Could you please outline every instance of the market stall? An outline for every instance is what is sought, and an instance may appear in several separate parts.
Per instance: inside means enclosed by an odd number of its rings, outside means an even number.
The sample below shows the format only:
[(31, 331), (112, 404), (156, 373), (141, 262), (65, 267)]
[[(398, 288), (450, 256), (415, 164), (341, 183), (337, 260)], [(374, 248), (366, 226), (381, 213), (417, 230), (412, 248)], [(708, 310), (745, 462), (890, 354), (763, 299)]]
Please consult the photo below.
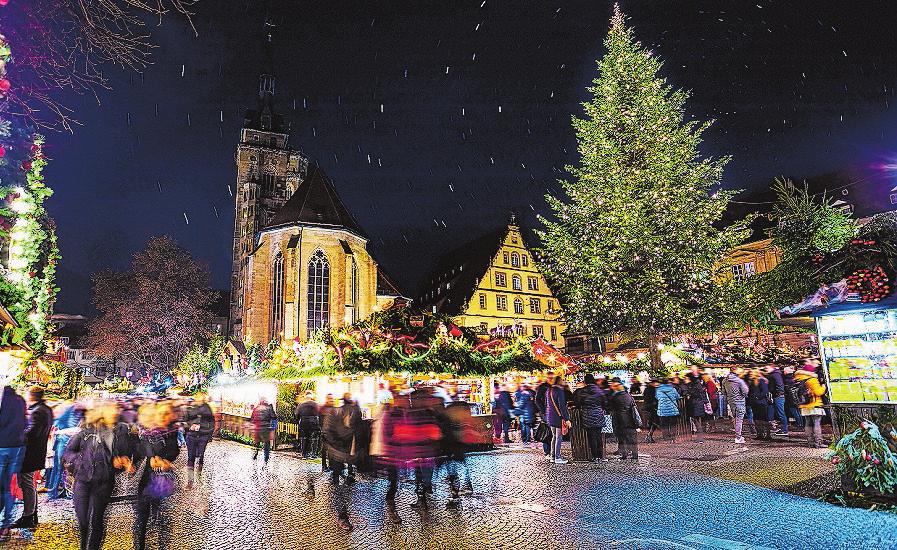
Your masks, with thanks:
[(821, 356), (828, 387), (830, 400), (834, 404), (897, 404), (897, 297), (892, 297), (873, 303), (843, 303), (814, 312), (820, 343)]

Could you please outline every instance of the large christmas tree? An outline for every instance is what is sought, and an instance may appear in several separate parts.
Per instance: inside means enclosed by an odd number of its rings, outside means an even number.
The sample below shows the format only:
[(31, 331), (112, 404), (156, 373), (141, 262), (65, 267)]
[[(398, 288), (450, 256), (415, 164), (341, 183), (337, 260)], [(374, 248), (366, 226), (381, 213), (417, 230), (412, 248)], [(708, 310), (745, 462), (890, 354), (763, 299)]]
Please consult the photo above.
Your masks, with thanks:
[(723, 227), (720, 221), (734, 192), (719, 189), (721, 175), (728, 158), (712, 159), (700, 155), (701, 136), (710, 124), (687, 120), (683, 109), (689, 93), (672, 87), (659, 75), (662, 62), (636, 40), (619, 8), (615, 8), (605, 45), (608, 53), (599, 61), (599, 75), (588, 89), (594, 97), (583, 104), (586, 117), (573, 119), (581, 159), (579, 165), (567, 167), (573, 178), (561, 182), (565, 197), (546, 197), (557, 220), (543, 219), (541, 256), (544, 267), (563, 296), (570, 325), (597, 334), (634, 333), (651, 341), (653, 363), (660, 362), (656, 344), (665, 335), (712, 328), (721, 318), (727, 296), (735, 284), (723, 273), (725, 253), (749, 236), (746, 221)]

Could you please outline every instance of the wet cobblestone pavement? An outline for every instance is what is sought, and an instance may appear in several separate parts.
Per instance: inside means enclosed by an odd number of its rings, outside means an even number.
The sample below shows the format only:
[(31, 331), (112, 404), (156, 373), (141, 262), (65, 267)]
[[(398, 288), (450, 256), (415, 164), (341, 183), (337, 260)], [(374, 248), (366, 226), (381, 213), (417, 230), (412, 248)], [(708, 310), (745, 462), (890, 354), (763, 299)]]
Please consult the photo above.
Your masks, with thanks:
[[(283, 454), (274, 455), (267, 466), (252, 460), (250, 448), (218, 440), (209, 446), (203, 482), (192, 490), (183, 489), (169, 499), (163, 521), (170, 550), (230, 550), (304, 548), (415, 548), (442, 549), (521, 548), (720, 549), (801, 549), (816, 548), (876, 550), (897, 548), (897, 515), (842, 508), (764, 488), (713, 477), (685, 469), (694, 462), (682, 459), (681, 454), (721, 454), (734, 445), (712, 441), (694, 451), (694, 444), (644, 446), (641, 452), (658, 456), (643, 457), (637, 462), (612, 460), (603, 464), (548, 464), (538, 451), (514, 447), (469, 458), (476, 493), (464, 498), (460, 509), (446, 509), (446, 484), (438, 480), (430, 510), (425, 514), (410, 506), (414, 499), (412, 485), (402, 484), (397, 509), (401, 524), (392, 523), (384, 510), (385, 480), (363, 479), (337, 493), (320, 473), (320, 465)], [(40, 505), (41, 525), (34, 533), (17, 530), (5, 549), (78, 549), (71, 501)], [(123, 503), (110, 507), (106, 549), (130, 549), (131, 504)], [(351, 533), (340, 527), (334, 513), (334, 500), (345, 497), (350, 499)], [(148, 548), (157, 548), (159, 528), (151, 527)], [(733, 459), (720, 459), (721, 464), (732, 463)], [(310, 481), (315, 495), (307, 492)]]

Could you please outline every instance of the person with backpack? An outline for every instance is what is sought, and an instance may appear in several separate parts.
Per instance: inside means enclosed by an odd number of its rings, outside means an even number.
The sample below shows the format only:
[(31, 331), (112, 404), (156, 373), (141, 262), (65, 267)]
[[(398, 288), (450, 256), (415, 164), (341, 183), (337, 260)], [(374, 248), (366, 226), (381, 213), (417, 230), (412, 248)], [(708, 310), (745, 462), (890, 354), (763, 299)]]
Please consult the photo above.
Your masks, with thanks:
[(15, 506), (15, 498), (11, 491), (12, 476), (20, 468), (25, 451), (26, 409), (25, 401), (10, 386), (1, 386), (0, 391), (0, 542), (9, 541)]
[(678, 419), (680, 412), (678, 406), (680, 395), (676, 388), (671, 382), (669, 378), (662, 378), (660, 384), (655, 391), (655, 396), (657, 404), (657, 412), (663, 431), (664, 438), (671, 442), (675, 442), (675, 435), (673, 430)]
[(723, 383), (724, 393), (734, 420), (735, 436), (735, 444), (742, 444), (746, 442), (742, 435), (743, 424), (747, 409), (746, 405), (749, 388), (740, 375), (741, 368), (733, 365)]
[(606, 461), (605, 454), (604, 437), (602, 430), (605, 424), (605, 418), (606, 398), (605, 393), (596, 383), (594, 376), (590, 373), (584, 376), (584, 386), (574, 391), (574, 403), (582, 410), (582, 421), (593, 462)]
[(39, 386), (32, 386), (29, 390), (27, 399), (29, 420), (25, 435), (25, 450), (22, 464), (17, 476), (18, 483), (23, 495), (23, 513), (20, 519), (11, 527), (18, 528), (33, 529), (37, 527), (38, 522), (37, 513), (37, 490), (34, 474), (45, 468), (48, 443), (53, 420), (53, 412), (46, 404), (44, 400), (44, 389)]
[(808, 446), (812, 448), (822, 448), (822, 442), (821, 419), (826, 414), (822, 406), (822, 397), (826, 390), (826, 386), (820, 383), (817, 374), (817, 362), (811, 361), (806, 362), (794, 375), (795, 384), (797, 384), (797, 401), (801, 414), (805, 421), (805, 431)]
[(86, 412), (82, 430), (72, 437), (64, 452), (63, 463), (75, 479), (73, 491), (73, 503), (79, 529), (80, 545), (81, 550), (101, 550), (105, 533), (105, 511), (109, 504), (114, 485), (115, 469), (124, 469), (133, 472), (133, 465), (129, 457), (133, 454), (133, 444), (128, 426), (117, 422), (119, 415), (118, 405), (112, 402), (96, 405)]
[(641, 425), (641, 419), (634, 399), (624, 386), (619, 378), (615, 377), (610, 383), (612, 394), (607, 398), (608, 407), (612, 415), (614, 435), (617, 439), (622, 460), (638, 460), (638, 445), (637, 434)]
[(795, 369), (791, 366), (787, 366), (783, 368), (783, 376), (785, 391), (785, 415), (789, 422), (792, 418), (795, 426), (801, 431), (804, 431), (805, 423), (798, 406), (799, 384), (795, 382), (794, 377)]
[(185, 414), (185, 437), (188, 454), (187, 462), (188, 474), (187, 488), (191, 488), (194, 480), (194, 467), (201, 474), (203, 467), (205, 450), (213, 435), (215, 426), (215, 420), (213, 412), (207, 402), (207, 397), (203, 395), (197, 395), (192, 405)]

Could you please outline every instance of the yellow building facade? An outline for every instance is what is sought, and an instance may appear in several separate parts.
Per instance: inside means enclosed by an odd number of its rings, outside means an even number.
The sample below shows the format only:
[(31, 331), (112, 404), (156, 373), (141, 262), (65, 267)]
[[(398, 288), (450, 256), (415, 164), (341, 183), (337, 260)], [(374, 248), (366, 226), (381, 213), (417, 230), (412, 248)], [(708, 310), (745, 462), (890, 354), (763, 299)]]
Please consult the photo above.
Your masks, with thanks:
[(559, 302), (550, 289), (521, 233), (519, 226), (513, 220), (506, 227), (467, 244), (445, 256), (428, 280), (418, 299), (423, 309), (452, 315), (456, 323), (482, 334), (502, 334), (519, 333), (541, 337), (558, 347), (563, 347), (565, 327)]

